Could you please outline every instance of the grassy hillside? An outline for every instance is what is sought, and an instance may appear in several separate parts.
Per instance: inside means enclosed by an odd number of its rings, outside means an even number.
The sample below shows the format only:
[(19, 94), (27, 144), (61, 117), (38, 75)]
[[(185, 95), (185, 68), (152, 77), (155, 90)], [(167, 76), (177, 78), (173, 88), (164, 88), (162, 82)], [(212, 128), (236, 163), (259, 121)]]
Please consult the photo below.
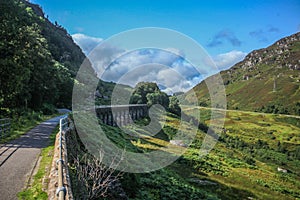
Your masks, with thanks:
[[(255, 199), (289, 199), (300, 198), (299, 190), (300, 186), (298, 181), (300, 174), (299, 168), (300, 136), (300, 126), (299, 119), (276, 115), (234, 111), (229, 111), (226, 116), (225, 129), (219, 140), (213, 151), (203, 160), (193, 160), (199, 164), (198, 168), (200, 172), (204, 172), (212, 179), (223, 183), (229, 186), (250, 192)], [(202, 109), (201, 112), (203, 121), (209, 122), (210, 109)], [(277, 172), (277, 167), (281, 167), (287, 169), (288, 173)], [(190, 153), (185, 156), (190, 159), (194, 149), (190, 149)], [(188, 113), (193, 114), (193, 110), (187, 110)], [(229, 196), (232, 193), (228, 190), (227, 192)]]
[[(207, 156), (200, 157), (199, 152), (205, 133), (199, 129), (196, 138), (187, 150), (179, 159), (169, 166), (154, 172), (138, 174), (123, 174), (122, 186), (129, 199), (223, 199), (237, 199), (291, 199), (300, 198), (300, 181), (299, 159), (300, 155), (300, 126), (299, 119), (280, 115), (254, 113), (250, 112), (228, 111), (225, 121), (225, 128), (216, 146)], [(147, 137), (148, 132), (131, 126), (127, 128), (135, 135), (144, 136), (139, 138), (125, 134), (119, 128), (101, 125), (108, 138), (118, 146), (132, 152), (149, 152), (155, 150), (165, 150), (164, 146), (177, 134), (180, 120), (174, 115), (168, 114), (162, 130), (153, 137)], [(199, 119), (201, 123), (210, 124), (210, 109), (194, 107), (195, 108), (183, 108), (184, 113)], [(183, 122), (181, 129), (183, 134), (189, 134), (192, 126), (190, 122)], [(148, 118), (136, 123), (142, 125), (149, 124)], [(277, 171), (278, 167), (286, 169), (287, 173)], [(200, 117), (194, 113), (200, 108)], [(86, 126), (89, 127), (88, 120)]]
[[(256, 50), (247, 55), (245, 59), (228, 70), (221, 72), (221, 74), (226, 90), (228, 108), (253, 111), (259, 111), (277, 113), (286, 113), (300, 115), (300, 38), (300, 32), (282, 39), (270, 46), (264, 49)], [(204, 81), (193, 88), (199, 100), (199, 105), (203, 105), (205, 106), (210, 104), (210, 99), (207, 87)], [(189, 100), (190, 93), (186, 93), (186, 99)], [(212, 76), (207, 79), (213, 78)]]

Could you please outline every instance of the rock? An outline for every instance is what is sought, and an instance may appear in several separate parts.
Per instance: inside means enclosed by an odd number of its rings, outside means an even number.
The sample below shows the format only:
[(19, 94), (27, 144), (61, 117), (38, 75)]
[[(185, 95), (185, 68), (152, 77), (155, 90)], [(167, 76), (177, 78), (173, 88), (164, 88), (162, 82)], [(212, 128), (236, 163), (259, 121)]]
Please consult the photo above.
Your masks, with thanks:
[(287, 169), (286, 169), (279, 167), (277, 169), (278, 172), (287, 173), (288, 172)]
[(170, 140), (170, 143), (177, 146), (187, 147), (188, 145), (183, 142), (183, 140)]

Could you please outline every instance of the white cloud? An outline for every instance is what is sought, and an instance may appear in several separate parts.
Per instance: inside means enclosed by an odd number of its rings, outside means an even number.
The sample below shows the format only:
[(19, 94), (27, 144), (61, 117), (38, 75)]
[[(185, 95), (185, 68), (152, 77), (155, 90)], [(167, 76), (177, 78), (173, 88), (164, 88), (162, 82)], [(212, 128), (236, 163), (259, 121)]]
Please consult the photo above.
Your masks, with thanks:
[[(155, 49), (141, 49), (130, 52), (107, 43), (101, 43), (100, 48), (96, 48), (104, 39), (89, 36), (79, 33), (72, 35), (73, 40), (80, 46), (83, 51), (89, 58), (98, 74), (103, 75), (99, 78), (109, 81), (113, 81), (133, 86), (139, 82), (144, 81), (148, 81), (155, 82), (163, 87), (164, 91), (170, 94), (175, 92), (184, 91), (184, 92), (190, 89), (203, 80), (207, 76), (217, 72), (216, 69), (210, 69), (211, 62), (207, 63), (203, 60), (203, 66), (206, 70), (199, 72), (193, 65), (184, 59), (185, 55), (181, 50), (172, 48), (167, 48), (163, 50)], [(219, 70), (227, 69), (243, 59), (246, 55), (246, 53), (241, 51), (234, 50), (229, 52), (217, 55), (213, 59)]]
[[(141, 49), (139, 50), (133, 51), (122, 55), (120, 54), (125, 52), (124, 51), (120, 53), (115, 57), (121, 56), (115, 60), (114, 61), (105, 71), (103, 78), (106, 80), (110, 80), (117, 81), (117, 79), (126, 73), (132, 70), (140, 67), (143, 66), (144, 70), (149, 70), (143, 65), (148, 64), (159, 64), (167, 66), (171, 66), (179, 57), (178, 56), (168, 52), (167, 51), (151, 49)], [(146, 67), (151, 68), (151, 65)]]
[(71, 35), (74, 41), (82, 50), (85, 54), (86, 55), (87, 55), (99, 44), (104, 40), (102, 38), (98, 38), (85, 35), (80, 33), (76, 33), (76, 34)]
[(226, 53), (220, 54), (213, 58), (213, 59), (215, 63), (218, 68), (218, 69), (222, 70), (227, 69), (231, 67), (238, 62), (244, 59), (246, 55), (246, 53), (241, 51), (234, 50)]
[[(153, 49), (149, 48), (136, 50), (128, 52), (128, 51), (112, 44), (104, 41), (100, 38), (91, 37), (83, 34), (74, 34), (72, 36), (75, 42), (81, 47), (88, 57), (100, 79), (107, 81), (112, 81), (118, 83), (126, 84), (134, 87), (137, 83), (142, 81), (155, 82), (160, 86), (163, 91), (169, 94), (176, 92), (184, 92), (189, 90), (197, 84), (202, 81), (204, 77), (206, 77), (208, 73), (213, 71), (208, 67), (212, 65), (203, 61), (203, 68), (207, 70), (199, 72), (192, 64), (185, 60), (185, 55), (181, 50), (172, 48), (160, 49)], [(225, 62), (225, 58), (227, 54), (217, 56), (217, 63)]]
[[(158, 85), (163, 86), (163, 91), (171, 94), (175, 92), (184, 91), (184, 92), (192, 88), (196, 84), (200, 82), (199, 78), (201, 76), (197, 70), (181, 56), (175, 55), (181, 51), (177, 51), (172, 50), (172, 52), (176, 52), (176, 54), (169, 52), (169, 50), (145, 49), (141, 49), (123, 55), (119, 54), (120, 57), (113, 62), (105, 71), (100, 78), (106, 80), (129, 85), (133, 87), (139, 82), (143, 81), (156, 82)], [(103, 62), (101, 62), (102, 68), (103, 66)], [(195, 80), (199, 80), (199, 82), (195, 82)]]
[(199, 71), (190, 63), (183, 59), (178, 59), (177, 61), (172, 64), (172, 68), (173, 68), (177, 71), (182, 75), (185, 77), (193, 77), (198, 75), (199, 73)]

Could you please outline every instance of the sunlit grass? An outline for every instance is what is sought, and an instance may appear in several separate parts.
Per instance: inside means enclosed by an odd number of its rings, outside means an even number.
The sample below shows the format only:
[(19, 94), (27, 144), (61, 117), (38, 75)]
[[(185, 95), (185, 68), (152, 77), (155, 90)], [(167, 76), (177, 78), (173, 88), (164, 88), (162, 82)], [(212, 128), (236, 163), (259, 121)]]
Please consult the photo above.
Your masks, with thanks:
[[(172, 149), (169, 141), (176, 139), (178, 135), (190, 136), (194, 129), (189, 122), (181, 122), (181, 119), (171, 115), (167, 115), (164, 123), (161, 122), (162, 129), (159, 133), (152, 135), (151, 130), (144, 129), (144, 125), (149, 124), (149, 119), (144, 119), (139, 121), (134, 125), (129, 125), (124, 127), (132, 133), (128, 134), (117, 127), (112, 127), (101, 124), (101, 126), (109, 140), (113, 142), (119, 147), (125, 148), (129, 151), (142, 153), (160, 150), (175, 154), (183, 153), (176, 162), (156, 173), (144, 174), (139, 175), (140, 179), (139, 186), (143, 191), (138, 190), (138, 196), (134, 199), (142, 199), (151, 193), (155, 194), (152, 198), (159, 198), (161, 193), (165, 189), (157, 186), (158, 182), (163, 182), (167, 180), (166, 176), (171, 176), (172, 180), (182, 182), (184, 187), (202, 191), (209, 195), (213, 195), (215, 199), (246, 199), (250, 197), (254, 199), (294, 199), (300, 196), (299, 190), (300, 186), (299, 177), (300, 179), (300, 161), (294, 158), (295, 150), (299, 144), (300, 127), (295, 120), (279, 115), (248, 112), (228, 111), (225, 118), (225, 129), (220, 133), (220, 137), (218, 142), (208, 154), (204, 156), (200, 156), (200, 149), (206, 133), (199, 129), (191, 145), (187, 148), (176, 146)], [(206, 123), (208, 126), (211, 122), (210, 117), (211, 111), (206, 108), (200, 108), (200, 117), (195, 114), (198, 108), (184, 108), (184, 112), (199, 119), (200, 123)], [(194, 182), (190, 182), (190, 179), (206, 180), (212, 182), (212, 185), (202, 185)], [(182, 191), (175, 187), (169, 186), (168, 191), (177, 195)], [(289, 170), (287, 174), (277, 172), (277, 167), (282, 167)], [(92, 125), (90, 120), (86, 118), (86, 123), (84, 129), (89, 130)], [(149, 177), (155, 179), (150, 181)], [(174, 195), (174, 200), (178, 197)], [(216, 120), (222, 120), (222, 117)], [(96, 132), (92, 134), (100, 134)]]

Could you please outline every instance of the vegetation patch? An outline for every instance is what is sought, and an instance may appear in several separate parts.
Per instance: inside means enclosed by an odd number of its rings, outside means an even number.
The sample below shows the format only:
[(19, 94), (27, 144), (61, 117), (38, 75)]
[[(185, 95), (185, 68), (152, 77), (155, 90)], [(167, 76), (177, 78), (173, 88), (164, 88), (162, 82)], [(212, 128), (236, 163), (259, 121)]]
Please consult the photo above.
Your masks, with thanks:
[(12, 140), (17, 138), (24, 134), (36, 126), (40, 123), (55, 116), (57, 116), (57, 114), (51, 115), (44, 115), (44, 114), (40, 112), (30, 111), (22, 111), (21, 113), (12, 111), (9, 116), (12, 120), (11, 121), (11, 128), (10, 132), (8, 136), (4, 138), (1, 138), (0, 143), (5, 143)]

